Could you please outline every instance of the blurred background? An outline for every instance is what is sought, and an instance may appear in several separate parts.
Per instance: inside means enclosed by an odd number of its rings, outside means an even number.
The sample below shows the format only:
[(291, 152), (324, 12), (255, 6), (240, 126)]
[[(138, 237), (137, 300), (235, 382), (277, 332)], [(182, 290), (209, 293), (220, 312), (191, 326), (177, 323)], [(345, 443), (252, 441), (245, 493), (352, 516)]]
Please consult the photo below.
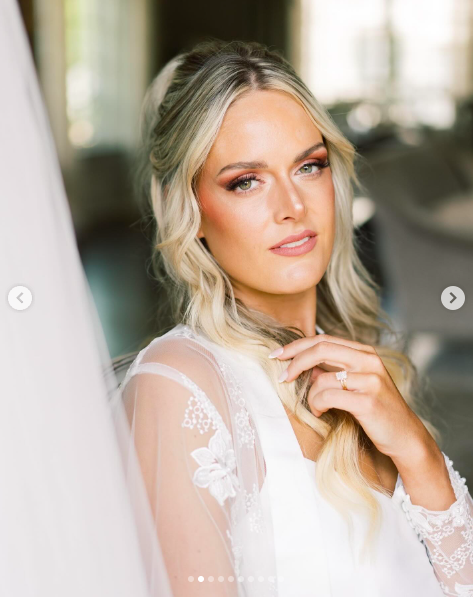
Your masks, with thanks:
[[(156, 316), (161, 297), (150, 270), (152, 222), (142, 214), (132, 192), (131, 176), (138, 139), (139, 110), (147, 85), (169, 59), (210, 35), (226, 40), (256, 40), (283, 52), (358, 151), (357, 171), (363, 188), (355, 191), (354, 215), (360, 257), (381, 287), (383, 304), (405, 339), (404, 347), (424, 377), (424, 399), (443, 438), (442, 448), (473, 489), (473, 0), (297, 0), (181, 1), (177, 4), (168, 0), (18, 0), (31, 46), (62, 169), (81, 257), (103, 326), (112, 358), (141, 349), (167, 324)], [(440, 299), (443, 290), (451, 285), (463, 289), (466, 303), (458, 310), (446, 310)]]

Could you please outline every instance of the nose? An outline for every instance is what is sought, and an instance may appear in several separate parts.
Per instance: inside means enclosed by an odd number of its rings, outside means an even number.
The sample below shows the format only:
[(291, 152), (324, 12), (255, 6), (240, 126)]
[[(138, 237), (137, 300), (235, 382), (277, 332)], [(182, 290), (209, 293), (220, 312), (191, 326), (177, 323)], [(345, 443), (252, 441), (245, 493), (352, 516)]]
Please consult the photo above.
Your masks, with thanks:
[(300, 193), (290, 180), (283, 180), (278, 183), (278, 196), (275, 202), (276, 208), (276, 218), (281, 221), (288, 218), (300, 219), (306, 215), (306, 205)]

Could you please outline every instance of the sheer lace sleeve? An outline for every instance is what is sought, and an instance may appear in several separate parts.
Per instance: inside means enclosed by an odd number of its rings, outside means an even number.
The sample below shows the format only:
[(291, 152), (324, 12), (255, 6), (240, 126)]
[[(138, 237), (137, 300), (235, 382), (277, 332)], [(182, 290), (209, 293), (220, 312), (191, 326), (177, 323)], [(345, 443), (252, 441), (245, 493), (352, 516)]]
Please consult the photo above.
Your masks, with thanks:
[(444, 594), (448, 596), (463, 597), (473, 597), (473, 499), (469, 492), (464, 478), (453, 468), (453, 462), (443, 453), (456, 499), (449, 509), (444, 511), (431, 511), (417, 505), (412, 504), (409, 494), (407, 494), (401, 480), (400, 487), (402, 498), (401, 504), (411, 525), (425, 546), (429, 558)]
[(124, 405), (151, 506), (153, 518), (163, 555), (173, 597), (218, 596), (277, 595), (272, 573), (270, 541), (265, 531), (261, 493), (264, 476), (264, 465), (244, 399), (236, 394), (224, 374), (226, 369), (209, 351), (189, 338), (169, 337), (150, 344), (137, 358), (129, 370), (122, 385)]

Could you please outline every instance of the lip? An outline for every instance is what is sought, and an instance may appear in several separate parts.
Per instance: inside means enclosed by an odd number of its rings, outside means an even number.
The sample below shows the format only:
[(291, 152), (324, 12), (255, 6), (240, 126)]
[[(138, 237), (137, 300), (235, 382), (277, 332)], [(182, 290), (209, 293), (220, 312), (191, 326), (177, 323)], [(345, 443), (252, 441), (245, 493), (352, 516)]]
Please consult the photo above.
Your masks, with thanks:
[(290, 242), (295, 242), (302, 239), (307, 236), (316, 236), (316, 233), (312, 230), (306, 229), (299, 233), (294, 235), (289, 236), (283, 239), (275, 245), (274, 245), (269, 249), (274, 249), (279, 247), (283, 244), (292, 243)]
[[(276, 254), (284, 256), (297, 256), (302, 255), (311, 251), (314, 247), (317, 241), (317, 235), (310, 237), (306, 242), (301, 245), (294, 247), (280, 247), (271, 248), (270, 251)], [(309, 236), (307, 233), (305, 236)], [(293, 241), (287, 241), (290, 242), (295, 242)], [(304, 238), (304, 236), (301, 237)]]

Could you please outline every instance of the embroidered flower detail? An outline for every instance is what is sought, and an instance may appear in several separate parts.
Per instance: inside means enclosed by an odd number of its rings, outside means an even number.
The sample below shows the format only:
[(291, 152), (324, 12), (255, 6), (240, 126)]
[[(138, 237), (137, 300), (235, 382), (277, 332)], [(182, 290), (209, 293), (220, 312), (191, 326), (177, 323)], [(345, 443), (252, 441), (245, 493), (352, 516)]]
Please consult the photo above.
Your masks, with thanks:
[(249, 527), (252, 532), (258, 533), (262, 532), (263, 515), (260, 507), (258, 501), (259, 494), (258, 489), (256, 484), (254, 482), (251, 492), (244, 490), (245, 503), (246, 507), (247, 514), (249, 514)]
[[(466, 479), (459, 474), (453, 467), (453, 461), (443, 454), (456, 500), (449, 508), (443, 511), (431, 511), (418, 505), (413, 505), (410, 496), (406, 492), (401, 479), (395, 491), (396, 499), (401, 505), (409, 522), (426, 548), (427, 554), (445, 594), (466, 597), (473, 597), (473, 584), (466, 585), (455, 582), (455, 593), (452, 587), (455, 575), (463, 578), (465, 566), (473, 560), (473, 503), (466, 484)], [(452, 580), (445, 584), (446, 579)]]
[(225, 501), (228, 497), (234, 497), (236, 493), (235, 489), (239, 489), (239, 482), (238, 478), (233, 471), (236, 467), (236, 460), (234, 451), (231, 447), (231, 437), (227, 430), (222, 428), (217, 430), (209, 441), (208, 449), (205, 447), (197, 448), (190, 453), (200, 466), (195, 472), (193, 478), (194, 484), (202, 488), (209, 488), (210, 493), (216, 498), (220, 505), (223, 505)]
[(237, 379), (233, 370), (225, 363), (218, 359), (218, 365), (223, 377), (231, 399), (235, 405), (240, 407), (239, 412), (235, 413), (236, 429), (239, 447), (245, 445), (250, 449), (254, 448), (255, 440), (255, 432), (252, 426), (241, 386)]
[(457, 583), (455, 583), (455, 590), (458, 595), (462, 597), (473, 597), (473, 585), (465, 585)]
[(227, 536), (230, 540), (231, 548), (234, 558), (234, 565), (235, 573), (238, 577), (240, 574), (240, 569), (241, 561), (243, 554), (243, 549), (240, 544), (236, 544), (230, 531), (227, 528), (226, 532)]

